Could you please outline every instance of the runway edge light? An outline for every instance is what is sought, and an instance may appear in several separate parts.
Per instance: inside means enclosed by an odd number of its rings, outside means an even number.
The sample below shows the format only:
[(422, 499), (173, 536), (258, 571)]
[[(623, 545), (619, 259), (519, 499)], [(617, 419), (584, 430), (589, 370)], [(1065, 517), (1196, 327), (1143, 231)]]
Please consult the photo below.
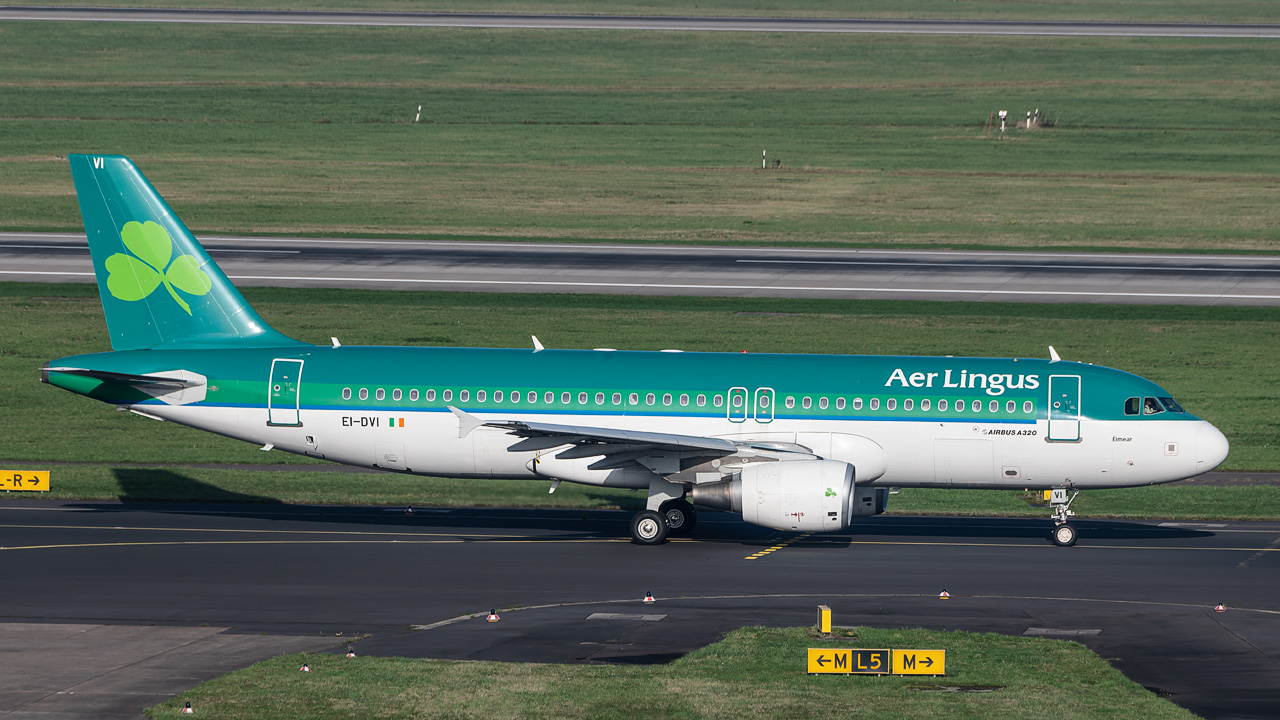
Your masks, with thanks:
[(651, 604), (655, 603), (655, 599), (652, 594), (652, 593), (647, 591), (642, 601), (646, 604)]
[(186, 702), (184, 707), (181, 712), (184, 714), (193, 714), (194, 712), (192, 706), (190, 702)]
[(1215, 606), (1215, 612), (1225, 612), (1226, 608), (1225, 608), (1224, 604), (1220, 603)]
[(491, 611), (487, 617), (487, 622), (499, 622), (500, 618), (495, 609), (491, 609)]
[(944, 588), (939, 595), (939, 599), (949, 599), (951, 594)]
[(304, 663), (300, 668), (300, 672), (308, 673), (310, 672), (310, 668), (308, 663)]

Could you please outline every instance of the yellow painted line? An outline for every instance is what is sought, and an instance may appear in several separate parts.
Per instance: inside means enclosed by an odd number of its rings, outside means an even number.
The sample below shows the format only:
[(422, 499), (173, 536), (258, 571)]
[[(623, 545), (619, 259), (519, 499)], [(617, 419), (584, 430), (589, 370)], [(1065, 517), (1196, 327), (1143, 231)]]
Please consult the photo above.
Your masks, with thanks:
[[(372, 544), (381, 545), (397, 544), (404, 545), (465, 544), (472, 542), (464, 538), (449, 539), (415, 540), (253, 540), (179, 541), (128, 542), (60, 544), (0, 547), (0, 552), (23, 550), (97, 548), (118, 547), (185, 546), (262, 545)], [(630, 543), (628, 538), (609, 538), (566, 540), (561, 539), (551, 540), (509, 538), (490, 541), (500, 544), (577, 543)]]
[(758, 559), (794, 543), (807, 538), (815, 533), (810, 532), (803, 533), (778, 544), (756, 553), (745, 558), (747, 560), (753, 560)]
[(229, 529), (182, 527), (145, 527), (111, 526), (56, 525), (15, 524), (0, 524), (0, 528), (29, 529), (147, 531), (154, 532), (238, 533), (246, 534), (337, 535), (371, 536), (476, 537), (510, 537), (510, 535), (474, 533), (467, 534), (419, 532), (408, 531), (400, 532), (386, 532), (318, 530)]

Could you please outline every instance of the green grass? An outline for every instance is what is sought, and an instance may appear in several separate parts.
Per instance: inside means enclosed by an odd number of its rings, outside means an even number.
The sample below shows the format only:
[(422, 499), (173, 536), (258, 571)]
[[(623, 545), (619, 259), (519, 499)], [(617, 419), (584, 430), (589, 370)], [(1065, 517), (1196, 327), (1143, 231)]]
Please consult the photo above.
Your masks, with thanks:
[[(1012, 3), (1000, 0), (974, 0), (963, 3), (940, 3), (929, 0), (902, 0), (890, 4), (871, 0), (807, 0), (801, 4), (776, 0), (700, 0), (696, 5), (678, 0), (642, 0), (630, 2), (587, 0), (437, 0), (428, 4), (418, 0), (278, 0), (264, 3), (247, 0), (146, 0), (145, 6), (250, 9), (332, 10), (426, 12), (592, 14), (799, 17), (824, 17), (1019, 20), (1067, 20), (1153, 22), (1277, 22), (1274, 5), (1264, 0), (1223, 0), (1214, 3), (1203, 0), (1130, 0), (1108, 3)], [(118, 0), (47, 0), (42, 4), (81, 6), (119, 5)]]
[[(1233, 444), (1225, 468), (1245, 471), (1280, 470), (1280, 423), (1274, 409), (1280, 401), (1280, 344), (1275, 333), (1277, 310), (1266, 308), (1058, 305), (560, 295), (530, 295), (248, 288), (243, 293), (269, 323), (288, 335), (323, 344), (336, 335), (345, 344), (527, 347), (533, 333), (550, 347), (728, 351), (1043, 357), (1053, 344), (1064, 358), (1101, 364), (1137, 373), (1166, 387), (1192, 412), (1219, 426)], [(0, 459), (79, 462), (204, 463), (316, 462), (277, 452), (263, 453), (251, 445), (136, 416), (39, 383), (40, 365), (60, 357), (110, 349), (94, 286), (0, 283), (0, 389)], [(743, 313), (780, 312), (800, 315), (764, 315)]]
[[(64, 157), (67, 152), (117, 152), (131, 155), (196, 231), (702, 242), (1273, 251), (1280, 246), (1280, 103), (1280, 47), (1271, 41), (1221, 40), (544, 31), (7, 23), (0, 33), (0, 228), (77, 229), (80, 222)], [(1012, 131), (1004, 142), (984, 139), (989, 113), (1004, 108), (1018, 118), (1039, 107), (1053, 127)], [(782, 168), (758, 170), (762, 149)], [(423, 122), (410, 122), (422, 104)]]
[[(1108, 718), (1189, 719), (1194, 715), (1144, 690), (1081, 645), (1064, 641), (949, 632), (855, 628), (838, 641), (818, 641), (809, 629), (771, 629), (747, 627), (665, 666), (560, 665), (370, 658), (320, 654), (282, 656), (224, 676), (145, 711), (152, 718), (172, 716), (189, 700), (200, 716), (234, 719), (383, 717), (388, 718), (577, 718), (608, 719), (766, 717), (780, 720), (823, 717), (895, 719), (940, 718), (955, 720), (995, 718), (1043, 718), (1047, 707), (1063, 720)], [(947, 649), (946, 677), (807, 676), (806, 647)], [(990, 693), (944, 693), (925, 690), (949, 685), (999, 687)], [(312, 668), (306, 675), (298, 671), (304, 661)]]

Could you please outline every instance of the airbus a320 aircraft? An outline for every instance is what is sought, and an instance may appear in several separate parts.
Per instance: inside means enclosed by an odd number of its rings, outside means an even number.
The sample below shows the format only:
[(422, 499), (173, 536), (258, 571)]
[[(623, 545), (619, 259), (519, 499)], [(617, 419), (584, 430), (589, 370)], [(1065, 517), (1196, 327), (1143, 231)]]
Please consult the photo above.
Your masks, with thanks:
[(1054, 543), (1067, 547), (1077, 541), (1069, 507), (1079, 489), (1136, 486), (1176, 481), (1212, 470), (1228, 456), (1228, 441), (1215, 426), (1188, 413), (1162, 387), (1127, 372), (1057, 359), (1016, 359), (551, 350), (504, 349), (312, 345), (283, 336), (258, 316), (132, 162), (121, 156), (69, 156), (113, 351), (64, 358), (45, 364), (42, 381), (137, 413), (285, 451), (391, 472), (462, 478), (549, 479), (553, 490), (562, 481), (647, 490), (647, 506), (630, 520), (632, 541), (649, 546), (694, 529), (695, 505), (740, 513), (746, 522), (786, 531), (844, 531), (854, 517), (883, 513), (890, 487), (920, 487), (1053, 490)]

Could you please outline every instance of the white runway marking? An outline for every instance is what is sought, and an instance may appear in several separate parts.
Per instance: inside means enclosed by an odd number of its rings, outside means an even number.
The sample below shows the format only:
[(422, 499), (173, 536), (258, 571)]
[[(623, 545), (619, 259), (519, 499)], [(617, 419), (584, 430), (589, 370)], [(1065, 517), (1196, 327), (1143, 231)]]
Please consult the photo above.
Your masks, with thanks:
[(1231, 272), (1278, 273), (1280, 269), (1266, 268), (1228, 268), (1160, 265), (1145, 266), (1135, 265), (1105, 265), (1031, 264), (998, 263), (994, 264), (974, 263), (937, 263), (897, 261), (813, 260), (766, 259), (737, 259), (736, 263), (814, 265), (859, 266), (893, 266), (939, 268), (963, 268), (986, 269), (1002, 268), (1011, 269), (1071, 269), (1094, 270), (1155, 271), (1199, 272)]

